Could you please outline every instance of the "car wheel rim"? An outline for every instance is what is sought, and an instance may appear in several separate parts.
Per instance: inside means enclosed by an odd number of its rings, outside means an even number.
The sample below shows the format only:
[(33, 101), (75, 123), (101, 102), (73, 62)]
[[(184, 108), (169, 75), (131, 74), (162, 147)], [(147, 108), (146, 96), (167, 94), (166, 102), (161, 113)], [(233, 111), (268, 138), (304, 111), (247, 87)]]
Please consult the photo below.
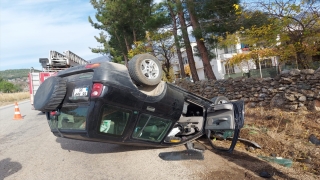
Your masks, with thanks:
[(217, 104), (223, 104), (229, 102), (226, 100), (220, 100), (220, 102), (219, 100)]
[(141, 71), (146, 78), (149, 79), (156, 79), (159, 75), (159, 68), (155, 61), (154, 61), (150, 59), (144, 59), (141, 64)]

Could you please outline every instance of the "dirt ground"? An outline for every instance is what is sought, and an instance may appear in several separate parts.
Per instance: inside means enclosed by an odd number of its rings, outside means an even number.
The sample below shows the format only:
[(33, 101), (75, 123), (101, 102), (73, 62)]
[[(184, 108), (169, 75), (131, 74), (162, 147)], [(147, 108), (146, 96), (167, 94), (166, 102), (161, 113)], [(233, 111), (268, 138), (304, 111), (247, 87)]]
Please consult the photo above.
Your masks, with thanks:
[[(320, 112), (308, 112), (304, 111), (294, 112), (288, 112), (275, 109), (260, 108), (246, 108), (245, 117), (245, 124), (240, 133), (240, 138), (246, 139), (255, 142), (262, 147), (260, 149), (249, 143), (241, 142), (241, 141), (237, 143), (234, 153), (232, 155), (224, 153), (220, 154), (227, 159), (248, 169), (256, 175), (264, 171), (272, 175), (272, 179), (318, 179), (320, 176), (320, 145), (313, 144), (309, 139), (311, 135), (319, 140), (320, 138)], [(262, 159), (261, 156), (269, 158), (272, 157), (280, 157), (292, 160), (292, 164), (291, 167), (284, 167), (273, 162), (268, 162)], [(213, 139), (214, 144), (218, 146), (226, 147), (232, 143), (229, 141), (224, 141)], [(257, 179), (249, 173), (248, 173), (236, 175), (241, 179)], [(226, 177), (224, 173), (220, 171), (221, 177)], [(207, 144), (207, 148), (211, 145)], [(219, 153), (218, 151), (214, 153)]]

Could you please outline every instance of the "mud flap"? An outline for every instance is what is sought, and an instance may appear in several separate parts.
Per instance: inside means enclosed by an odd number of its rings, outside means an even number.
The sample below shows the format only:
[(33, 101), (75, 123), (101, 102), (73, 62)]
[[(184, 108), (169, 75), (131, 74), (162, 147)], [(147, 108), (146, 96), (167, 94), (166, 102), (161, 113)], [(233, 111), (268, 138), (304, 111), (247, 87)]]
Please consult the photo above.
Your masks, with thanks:
[[(230, 103), (220, 104), (216, 104), (207, 109), (207, 118), (205, 128), (205, 132), (208, 140), (212, 148), (232, 153), (239, 137), (240, 129), (243, 127), (244, 123), (244, 101), (240, 100), (242, 101), (228, 102)], [(232, 142), (229, 148), (230, 149), (218, 148), (213, 144), (213, 143), (210, 138), (212, 132), (227, 132), (229, 131), (234, 131), (232, 139)], [(224, 133), (223, 136), (225, 136)], [(223, 138), (226, 139), (226, 137)]]

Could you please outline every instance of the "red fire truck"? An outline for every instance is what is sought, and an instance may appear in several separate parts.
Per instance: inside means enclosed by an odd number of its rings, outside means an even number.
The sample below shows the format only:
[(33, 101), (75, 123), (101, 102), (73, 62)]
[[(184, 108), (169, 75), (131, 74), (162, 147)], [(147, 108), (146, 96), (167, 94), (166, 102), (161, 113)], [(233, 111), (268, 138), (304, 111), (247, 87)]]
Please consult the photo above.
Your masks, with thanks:
[(88, 62), (82, 58), (72, 52), (68, 50), (62, 54), (56, 51), (51, 50), (49, 53), (49, 58), (39, 58), (39, 62), (41, 63), (42, 67), (42, 71), (40, 72), (35, 72), (33, 68), (31, 68), (29, 75), (29, 81), (30, 101), (33, 109), (34, 96), (41, 83), (45, 81), (48, 77), (52, 76), (59, 71), (69, 68), (74, 66), (87, 64)]

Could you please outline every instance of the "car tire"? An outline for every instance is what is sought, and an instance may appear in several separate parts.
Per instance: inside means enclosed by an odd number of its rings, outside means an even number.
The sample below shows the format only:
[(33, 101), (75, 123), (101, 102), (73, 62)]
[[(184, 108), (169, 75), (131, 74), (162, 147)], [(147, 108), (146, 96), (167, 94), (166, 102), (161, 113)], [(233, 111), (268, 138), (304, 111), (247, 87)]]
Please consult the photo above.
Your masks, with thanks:
[(223, 104), (231, 101), (226, 97), (224, 96), (218, 96), (211, 99), (211, 101), (215, 104)]
[(130, 76), (135, 83), (139, 85), (143, 85), (152, 86), (159, 84), (161, 82), (162, 74), (162, 70), (160, 61), (155, 57), (149, 54), (141, 54), (134, 56), (128, 63), (128, 68)]
[(64, 98), (66, 94), (66, 81), (60, 77), (52, 76), (54, 77), (50, 77), (43, 82), (38, 89), (34, 97), (34, 107), (35, 109), (40, 111), (45, 112), (56, 110), (56, 108), (60, 105)]

